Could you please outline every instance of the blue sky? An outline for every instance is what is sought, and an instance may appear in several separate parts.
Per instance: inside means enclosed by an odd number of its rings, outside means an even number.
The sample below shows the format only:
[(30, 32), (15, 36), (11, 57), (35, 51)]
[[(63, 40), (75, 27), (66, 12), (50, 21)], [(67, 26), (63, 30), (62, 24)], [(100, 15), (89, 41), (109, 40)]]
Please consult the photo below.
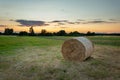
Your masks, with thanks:
[(3, 19), (18, 19), (35, 20), (48, 20), (46, 21), (53, 20), (69, 20), (86, 19), (120, 19), (120, 0), (0, 0), (0, 18)]

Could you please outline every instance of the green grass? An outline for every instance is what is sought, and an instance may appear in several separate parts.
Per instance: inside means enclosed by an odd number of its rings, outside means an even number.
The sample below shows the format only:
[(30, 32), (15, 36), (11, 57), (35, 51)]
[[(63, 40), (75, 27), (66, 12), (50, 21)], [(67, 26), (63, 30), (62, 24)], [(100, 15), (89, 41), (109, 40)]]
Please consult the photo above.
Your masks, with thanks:
[(6, 47), (7, 48), (8, 47), (9, 48), (13, 46), (16, 46), (14, 47), (19, 46), (52, 46), (57, 45), (61, 43), (62, 42), (58, 40), (56, 43), (56, 40), (51, 39), (53, 40), (49, 39), (48, 39), (41, 37), (6, 37), (2, 36), (1, 38), (0, 36), (0, 43), (1, 41), (0, 46)]
[[(30, 46), (45, 47), (58, 45), (62, 45), (63, 42), (68, 39), (73, 38), (71, 37), (63, 37), (65, 36), (61, 37), (56, 37), (58, 36), (50, 37), (27, 37), (11, 36), (0, 36), (0, 54), (5, 54), (3, 55), (8, 54), (12, 54), (14, 53), (9, 50), (11, 50), (18, 49), (16, 48), (21, 48), (26, 46)], [(93, 37), (88, 37), (94, 44), (99, 45), (104, 45), (113, 46), (120, 47), (120, 37), (118, 36), (91, 36)]]
[(9, 53), (7, 51), (11, 52), (9, 51), (15, 49), (30, 46), (28, 47), (32, 46), (45, 47), (58, 45), (62, 44), (63, 41), (59, 40), (49, 39), (42, 37), (23, 37), (15, 36), (17, 37), (9, 36), (0, 36), (0, 54), (4, 54), (3, 53), (1, 53), (5, 51), (7, 55)]
[[(47, 46), (51, 46), (58, 45), (62, 44), (64, 40), (71, 38), (72, 37), (16, 37), (8, 36), (10, 37), (4, 36), (0, 36), (0, 50), (8, 50), (17, 48), (25, 46), (41, 46), (39, 47)], [(114, 36), (95, 36), (91, 37), (88, 37), (89, 39), (93, 41), (93, 43), (103, 45), (118, 46), (120, 46), (120, 37)]]
[(93, 40), (91, 41), (95, 44), (104, 45), (113, 46), (120, 47), (120, 37), (118, 36), (93, 36), (91, 37), (87, 37), (91, 40)]

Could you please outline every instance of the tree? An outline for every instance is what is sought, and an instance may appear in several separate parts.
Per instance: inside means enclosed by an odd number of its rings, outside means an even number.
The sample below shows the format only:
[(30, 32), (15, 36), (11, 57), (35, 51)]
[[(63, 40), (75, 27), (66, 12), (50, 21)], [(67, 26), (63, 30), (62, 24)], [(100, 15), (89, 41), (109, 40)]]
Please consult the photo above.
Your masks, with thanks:
[(0, 35), (2, 35), (2, 32), (0, 32)]
[(46, 34), (44, 33), (48, 32), (44, 29), (42, 29), (41, 32), (42, 34)]
[(47, 32), (45, 29), (42, 29), (40, 34), (41, 36), (45, 36)]
[(57, 35), (60, 36), (64, 36), (68, 33), (65, 32), (65, 30), (59, 30), (61, 31), (57, 32)]
[(25, 31), (21, 31), (20, 33), (19, 31), (19, 36), (27, 36), (29, 34)]
[(67, 35), (74, 36), (80, 36), (81, 34), (77, 31), (73, 31), (75, 32), (71, 32)]
[(48, 32), (44, 35), (47, 36), (53, 36), (53, 33), (49, 32)]
[(5, 28), (4, 34), (7, 35), (12, 35), (13, 33), (13, 29), (7, 28)]
[(30, 36), (34, 36), (35, 35), (34, 30), (32, 25), (29, 30), (30, 34)]
[(86, 35), (91, 36), (95, 35), (95, 32), (91, 32), (89, 30), (86, 34)]
[(89, 31), (88, 30), (87, 35), (90, 35), (92, 33)]

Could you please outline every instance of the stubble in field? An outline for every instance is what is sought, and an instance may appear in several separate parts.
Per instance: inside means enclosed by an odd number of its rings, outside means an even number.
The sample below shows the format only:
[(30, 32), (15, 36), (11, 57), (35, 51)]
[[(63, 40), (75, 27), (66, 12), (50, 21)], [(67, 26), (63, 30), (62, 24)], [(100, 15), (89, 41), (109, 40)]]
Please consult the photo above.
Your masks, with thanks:
[(93, 53), (92, 58), (90, 58), (87, 60), (83, 62), (73, 62), (65, 61), (61, 53), (61, 46), (44, 47), (40, 48), (41, 47), (26, 47), (19, 49), (13, 51), (18, 54), (6, 57), (2, 56), (1, 59), (1, 65), (3, 65), (0, 70), (1, 72), (1, 79), (6, 80), (47, 80), (45, 79), (52, 80), (81, 80), (97, 80), (95, 79), (102, 80), (119, 80), (120, 76), (120, 70), (119, 66), (120, 62), (119, 63), (120, 57), (120, 52), (119, 48), (110, 46), (104, 46), (96, 45), (95, 48), (94, 55)]

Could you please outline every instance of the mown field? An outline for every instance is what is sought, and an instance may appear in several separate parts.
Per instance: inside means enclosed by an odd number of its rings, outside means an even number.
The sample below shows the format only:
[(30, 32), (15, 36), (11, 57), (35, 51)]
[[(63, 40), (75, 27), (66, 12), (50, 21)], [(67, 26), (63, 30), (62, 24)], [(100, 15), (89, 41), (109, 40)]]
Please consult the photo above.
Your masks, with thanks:
[(120, 37), (118, 36), (96, 36), (86, 37), (89, 38), (94, 44), (94, 52), (92, 56), (90, 58), (83, 62), (75, 62), (65, 61), (61, 53), (61, 47), (64, 41), (73, 37), (28, 37), (10, 36), (0, 36), (0, 80), (120, 80)]

